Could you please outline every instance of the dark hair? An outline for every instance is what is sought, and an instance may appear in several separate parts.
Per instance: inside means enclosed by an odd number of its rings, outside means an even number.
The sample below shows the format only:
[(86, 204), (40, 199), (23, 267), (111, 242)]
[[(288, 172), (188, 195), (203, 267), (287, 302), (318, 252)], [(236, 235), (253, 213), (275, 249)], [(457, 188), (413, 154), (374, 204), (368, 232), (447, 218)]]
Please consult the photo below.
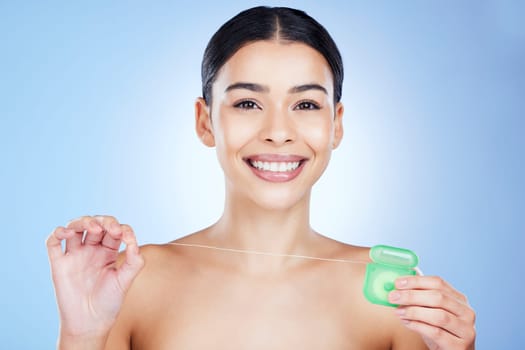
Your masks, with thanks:
[(283, 7), (272, 7), (260, 6), (251, 8), (241, 12), (223, 24), (210, 40), (205, 50), (201, 68), (203, 97), (207, 104), (211, 104), (211, 90), (219, 70), (226, 62), (233, 55), (243, 46), (254, 41), (276, 39), (287, 41), (304, 43), (321, 53), (328, 63), (333, 74), (334, 86), (334, 102), (339, 102), (342, 94), (343, 66), (341, 55), (335, 43), (325, 28), (314, 19), (301, 10)]

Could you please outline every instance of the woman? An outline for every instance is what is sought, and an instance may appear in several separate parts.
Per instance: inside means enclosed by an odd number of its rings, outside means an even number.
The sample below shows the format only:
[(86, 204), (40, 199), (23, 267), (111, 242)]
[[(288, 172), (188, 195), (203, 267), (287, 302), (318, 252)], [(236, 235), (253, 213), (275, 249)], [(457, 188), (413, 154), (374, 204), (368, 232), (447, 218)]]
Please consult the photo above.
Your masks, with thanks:
[[(310, 190), (328, 164), (332, 150), (337, 147), (343, 136), (341, 95), (343, 75), (342, 61), (336, 45), (323, 27), (303, 12), (286, 8), (257, 7), (242, 12), (224, 24), (212, 38), (205, 51), (202, 67), (203, 96), (195, 102), (196, 132), (206, 146), (214, 147), (225, 176), (226, 197), (223, 215), (214, 225), (168, 244), (138, 247), (132, 228), (108, 216), (82, 217), (56, 229), (49, 237), (47, 243), (60, 316), (59, 349), (116, 349), (293, 349), (474, 349), (474, 313), (464, 296), (438, 277), (407, 277), (396, 280), (396, 290), (389, 294), (390, 302), (401, 305), (395, 309), (369, 304), (361, 294), (365, 264), (341, 264), (313, 259), (298, 259), (290, 254), (337, 259), (368, 260), (368, 249), (337, 242), (314, 231), (309, 224)], [(125, 253), (119, 256), (118, 250), (122, 240), (127, 245)], [(254, 250), (273, 254), (245, 253)], [(61, 243), (64, 239), (66, 248), (62, 252)]]

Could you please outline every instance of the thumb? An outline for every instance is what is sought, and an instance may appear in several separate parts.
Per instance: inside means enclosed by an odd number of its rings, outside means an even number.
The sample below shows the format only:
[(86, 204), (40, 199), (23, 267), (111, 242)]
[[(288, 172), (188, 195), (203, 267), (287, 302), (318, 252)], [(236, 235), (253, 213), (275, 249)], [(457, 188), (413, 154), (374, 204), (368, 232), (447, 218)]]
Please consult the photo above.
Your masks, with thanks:
[(138, 245), (135, 236), (130, 228), (123, 228), (123, 240), (126, 244), (125, 255), (125, 260), (119, 268), (118, 267), (117, 273), (120, 285), (124, 291), (127, 291), (131, 285), (131, 284), (140, 271), (144, 265), (144, 260), (141, 254), (140, 254)]

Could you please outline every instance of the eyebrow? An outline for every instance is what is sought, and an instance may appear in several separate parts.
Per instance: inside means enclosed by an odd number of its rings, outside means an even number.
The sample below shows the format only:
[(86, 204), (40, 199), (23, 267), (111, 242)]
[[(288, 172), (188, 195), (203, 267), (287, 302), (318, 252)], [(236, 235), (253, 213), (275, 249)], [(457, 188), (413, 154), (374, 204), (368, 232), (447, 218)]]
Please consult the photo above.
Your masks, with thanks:
[[(269, 87), (255, 83), (240, 82), (229, 85), (225, 90), (226, 93), (232, 90), (239, 89), (244, 89), (249, 90), (255, 92), (264, 92), (266, 93), (270, 91)], [(289, 89), (287, 93), (299, 93), (310, 90), (318, 90), (328, 95), (327, 90), (322, 86), (318, 84), (312, 83), (314, 84), (306, 84), (295, 86)]]
[(246, 89), (255, 92), (269, 92), (269, 87), (254, 83), (239, 82), (228, 86), (225, 90), (225, 92), (228, 92), (232, 90), (239, 89)]
[(287, 92), (292, 93), (298, 93), (303, 92), (309, 90), (319, 90), (325, 93), (326, 94), (328, 94), (327, 90), (322, 86), (318, 84), (303, 84), (305, 85), (301, 85), (293, 87)]

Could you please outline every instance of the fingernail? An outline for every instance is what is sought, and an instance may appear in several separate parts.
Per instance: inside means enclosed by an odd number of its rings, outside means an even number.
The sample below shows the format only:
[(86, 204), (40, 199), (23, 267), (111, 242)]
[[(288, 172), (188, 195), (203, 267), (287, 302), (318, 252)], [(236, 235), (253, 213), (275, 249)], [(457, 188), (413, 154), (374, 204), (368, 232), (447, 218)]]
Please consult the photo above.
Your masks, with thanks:
[(390, 301), (393, 302), (398, 301), (400, 298), (400, 293), (396, 291), (394, 291), (390, 293), (389, 296), (388, 295)]
[(406, 310), (402, 308), (398, 308), (394, 311), (398, 316), (402, 316), (406, 314)]
[(96, 229), (100, 227), (100, 225), (95, 221), (90, 221), (89, 223), (89, 227), (92, 229)]
[(132, 242), (132, 237), (130, 235), (128, 231), (124, 230), (122, 232), (122, 239), (126, 244), (130, 244), (128, 243)]
[(398, 288), (406, 286), (408, 282), (407, 279), (401, 278), (403, 279), (400, 279), (396, 280), (396, 287), (398, 287)]

